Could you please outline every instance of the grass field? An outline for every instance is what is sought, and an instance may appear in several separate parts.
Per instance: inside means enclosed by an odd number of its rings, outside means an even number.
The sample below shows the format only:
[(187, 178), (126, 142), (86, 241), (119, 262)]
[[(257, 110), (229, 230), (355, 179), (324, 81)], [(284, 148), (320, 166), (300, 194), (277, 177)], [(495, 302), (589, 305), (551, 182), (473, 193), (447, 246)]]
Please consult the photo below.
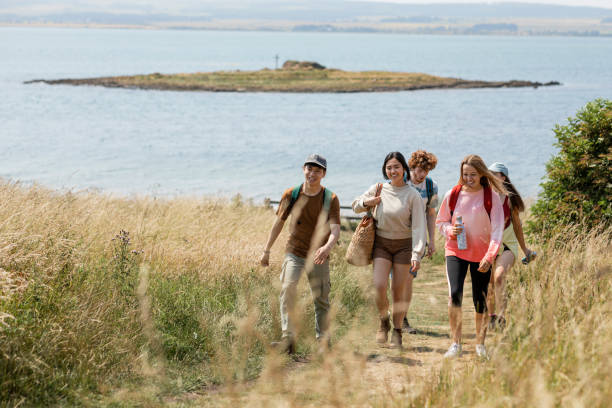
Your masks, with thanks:
[(426, 262), (416, 281), (410, 320), (419, 330), (418, 335), (405, 336), (405, 351), (377, 347), (373, 340), (376, 327), (369, 268), (349, 267), (342, 258), (351, 233), (346, 228), (332, 256), (332, 351), (322, 355), (316, 353), (312, 304), (306, 282), (301, 281), (298, 355), (294, 358), (283, 357), (266, 346), (280, 335), (278, 308), (279, 273), (285, 235), (274, 245), (270, 269), (259, 268), (257, 260), (275, 216), (271, 210), (241, 200), (116, 198), (94, 193), (63, 193), (6, 183), (0, 185), (0, 402), (1, 406), (66, 405), (105, 406), (454, 406), (606, 406), (612, 395), (610, 382), (612, 342), (612, 286), (611, 231), (594, 231), (587, 235), (567, 234), (558, 246), (534, 242), (540, 257), (528, 266), (516, 266), (508, 278), (508, 325), (505, 331), (488, 334), (487, 343), (492, 358), (479, 362), (473, 354), (472, 308), (468, 289), (464, 296), (464, 356), (449, 363), (441, 358), (449, 343), (446, 310), (447, 292), (441, 253)]

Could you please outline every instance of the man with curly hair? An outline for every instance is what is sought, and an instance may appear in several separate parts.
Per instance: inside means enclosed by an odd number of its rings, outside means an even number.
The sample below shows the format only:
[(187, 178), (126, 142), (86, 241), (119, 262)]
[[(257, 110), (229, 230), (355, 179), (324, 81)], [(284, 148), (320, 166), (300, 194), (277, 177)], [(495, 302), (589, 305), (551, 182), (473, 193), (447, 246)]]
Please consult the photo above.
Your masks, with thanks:
[[(436, 167), (437, 163), (437, 159), (435, 155), (424, 150), (418, 150), (413, 152), (409, 160), (408, 165), (410, 169), (410, 180), (407, 182), (418, 191), (422, 197), (425, 208), (428, 237), (427, 249), (426, 256), (431, 257), (436, 250), (435, 245), (435, 231), (436, 209), (438, 205), (438, 188), (437, 183), (428, 177), (428, 173)], [(405, 299), (408, 310), (412, 297), (412, 280), (417, 277), (417, 272), (411, 272), (406, 286)], [(412, 334), (416, 333), (415, 328), (411, 327), (406, 316), (403, 322), (403, 332)]]

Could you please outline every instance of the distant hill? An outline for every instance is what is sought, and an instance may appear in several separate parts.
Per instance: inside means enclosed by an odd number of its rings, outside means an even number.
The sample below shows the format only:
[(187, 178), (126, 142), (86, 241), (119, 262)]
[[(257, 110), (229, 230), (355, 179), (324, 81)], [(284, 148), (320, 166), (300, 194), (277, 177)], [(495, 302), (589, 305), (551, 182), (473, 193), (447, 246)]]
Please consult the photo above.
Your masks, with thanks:
[(15, 23), (43, 23), (66, 24), (85, 24), (132, 25), (152, 25), (163, 22), (173, 22), (182, 23), (211, 21), (211, 17), (205, 16), (182, 16), (163, 14), (110, 13), (108, 12), (68, 12), (64, 13), (58, 13), (37, 15), (25, 14), (0, 14), (0, 22)]

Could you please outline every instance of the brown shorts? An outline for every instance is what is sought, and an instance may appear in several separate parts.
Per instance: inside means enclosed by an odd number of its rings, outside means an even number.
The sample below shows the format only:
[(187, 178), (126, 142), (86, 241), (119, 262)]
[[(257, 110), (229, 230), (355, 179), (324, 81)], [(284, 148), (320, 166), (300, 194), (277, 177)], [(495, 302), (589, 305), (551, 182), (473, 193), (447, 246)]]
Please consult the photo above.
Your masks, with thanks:
[(412, 242), (411, 238), (403, 239), (387, 239), (376, 235), (375, 237), (373, 253), (373, 258), (383, 258), (397, 264), (403, 264), (410, 265), (412, 256)]

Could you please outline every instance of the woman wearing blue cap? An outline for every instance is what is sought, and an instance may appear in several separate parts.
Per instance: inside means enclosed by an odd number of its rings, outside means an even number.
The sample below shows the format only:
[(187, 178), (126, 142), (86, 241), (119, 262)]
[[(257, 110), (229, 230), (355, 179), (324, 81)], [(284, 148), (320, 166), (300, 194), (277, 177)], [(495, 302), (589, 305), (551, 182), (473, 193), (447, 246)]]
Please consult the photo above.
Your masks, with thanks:
[(503, 202), (505, 227), (502, 239), (502, 244), (495, 262), (495, 267), (491, 276), (491, 283), (493, 286), (493, 291), (489, 290), (488, 308), (491, 319), (489, 325), (492, 330), (496, 325), (502, 329), (505, 325), (505, 313), (506, 301), (504, 296), (505, 278), (506, 274), (512, 267), (518, 257), (518, 246), (520, 246), (528, 261), (535, 257), (535, 253), (526, 247), (522, 226), (519, 213), (525, 210), (525, 206), (523, 200), (509, 178), (509, 172), (507, 167), (503, 163), (495, 162), (488, 169), (501, 181), (508, 192), (508, 196), (500, 194), (500, 200)]

